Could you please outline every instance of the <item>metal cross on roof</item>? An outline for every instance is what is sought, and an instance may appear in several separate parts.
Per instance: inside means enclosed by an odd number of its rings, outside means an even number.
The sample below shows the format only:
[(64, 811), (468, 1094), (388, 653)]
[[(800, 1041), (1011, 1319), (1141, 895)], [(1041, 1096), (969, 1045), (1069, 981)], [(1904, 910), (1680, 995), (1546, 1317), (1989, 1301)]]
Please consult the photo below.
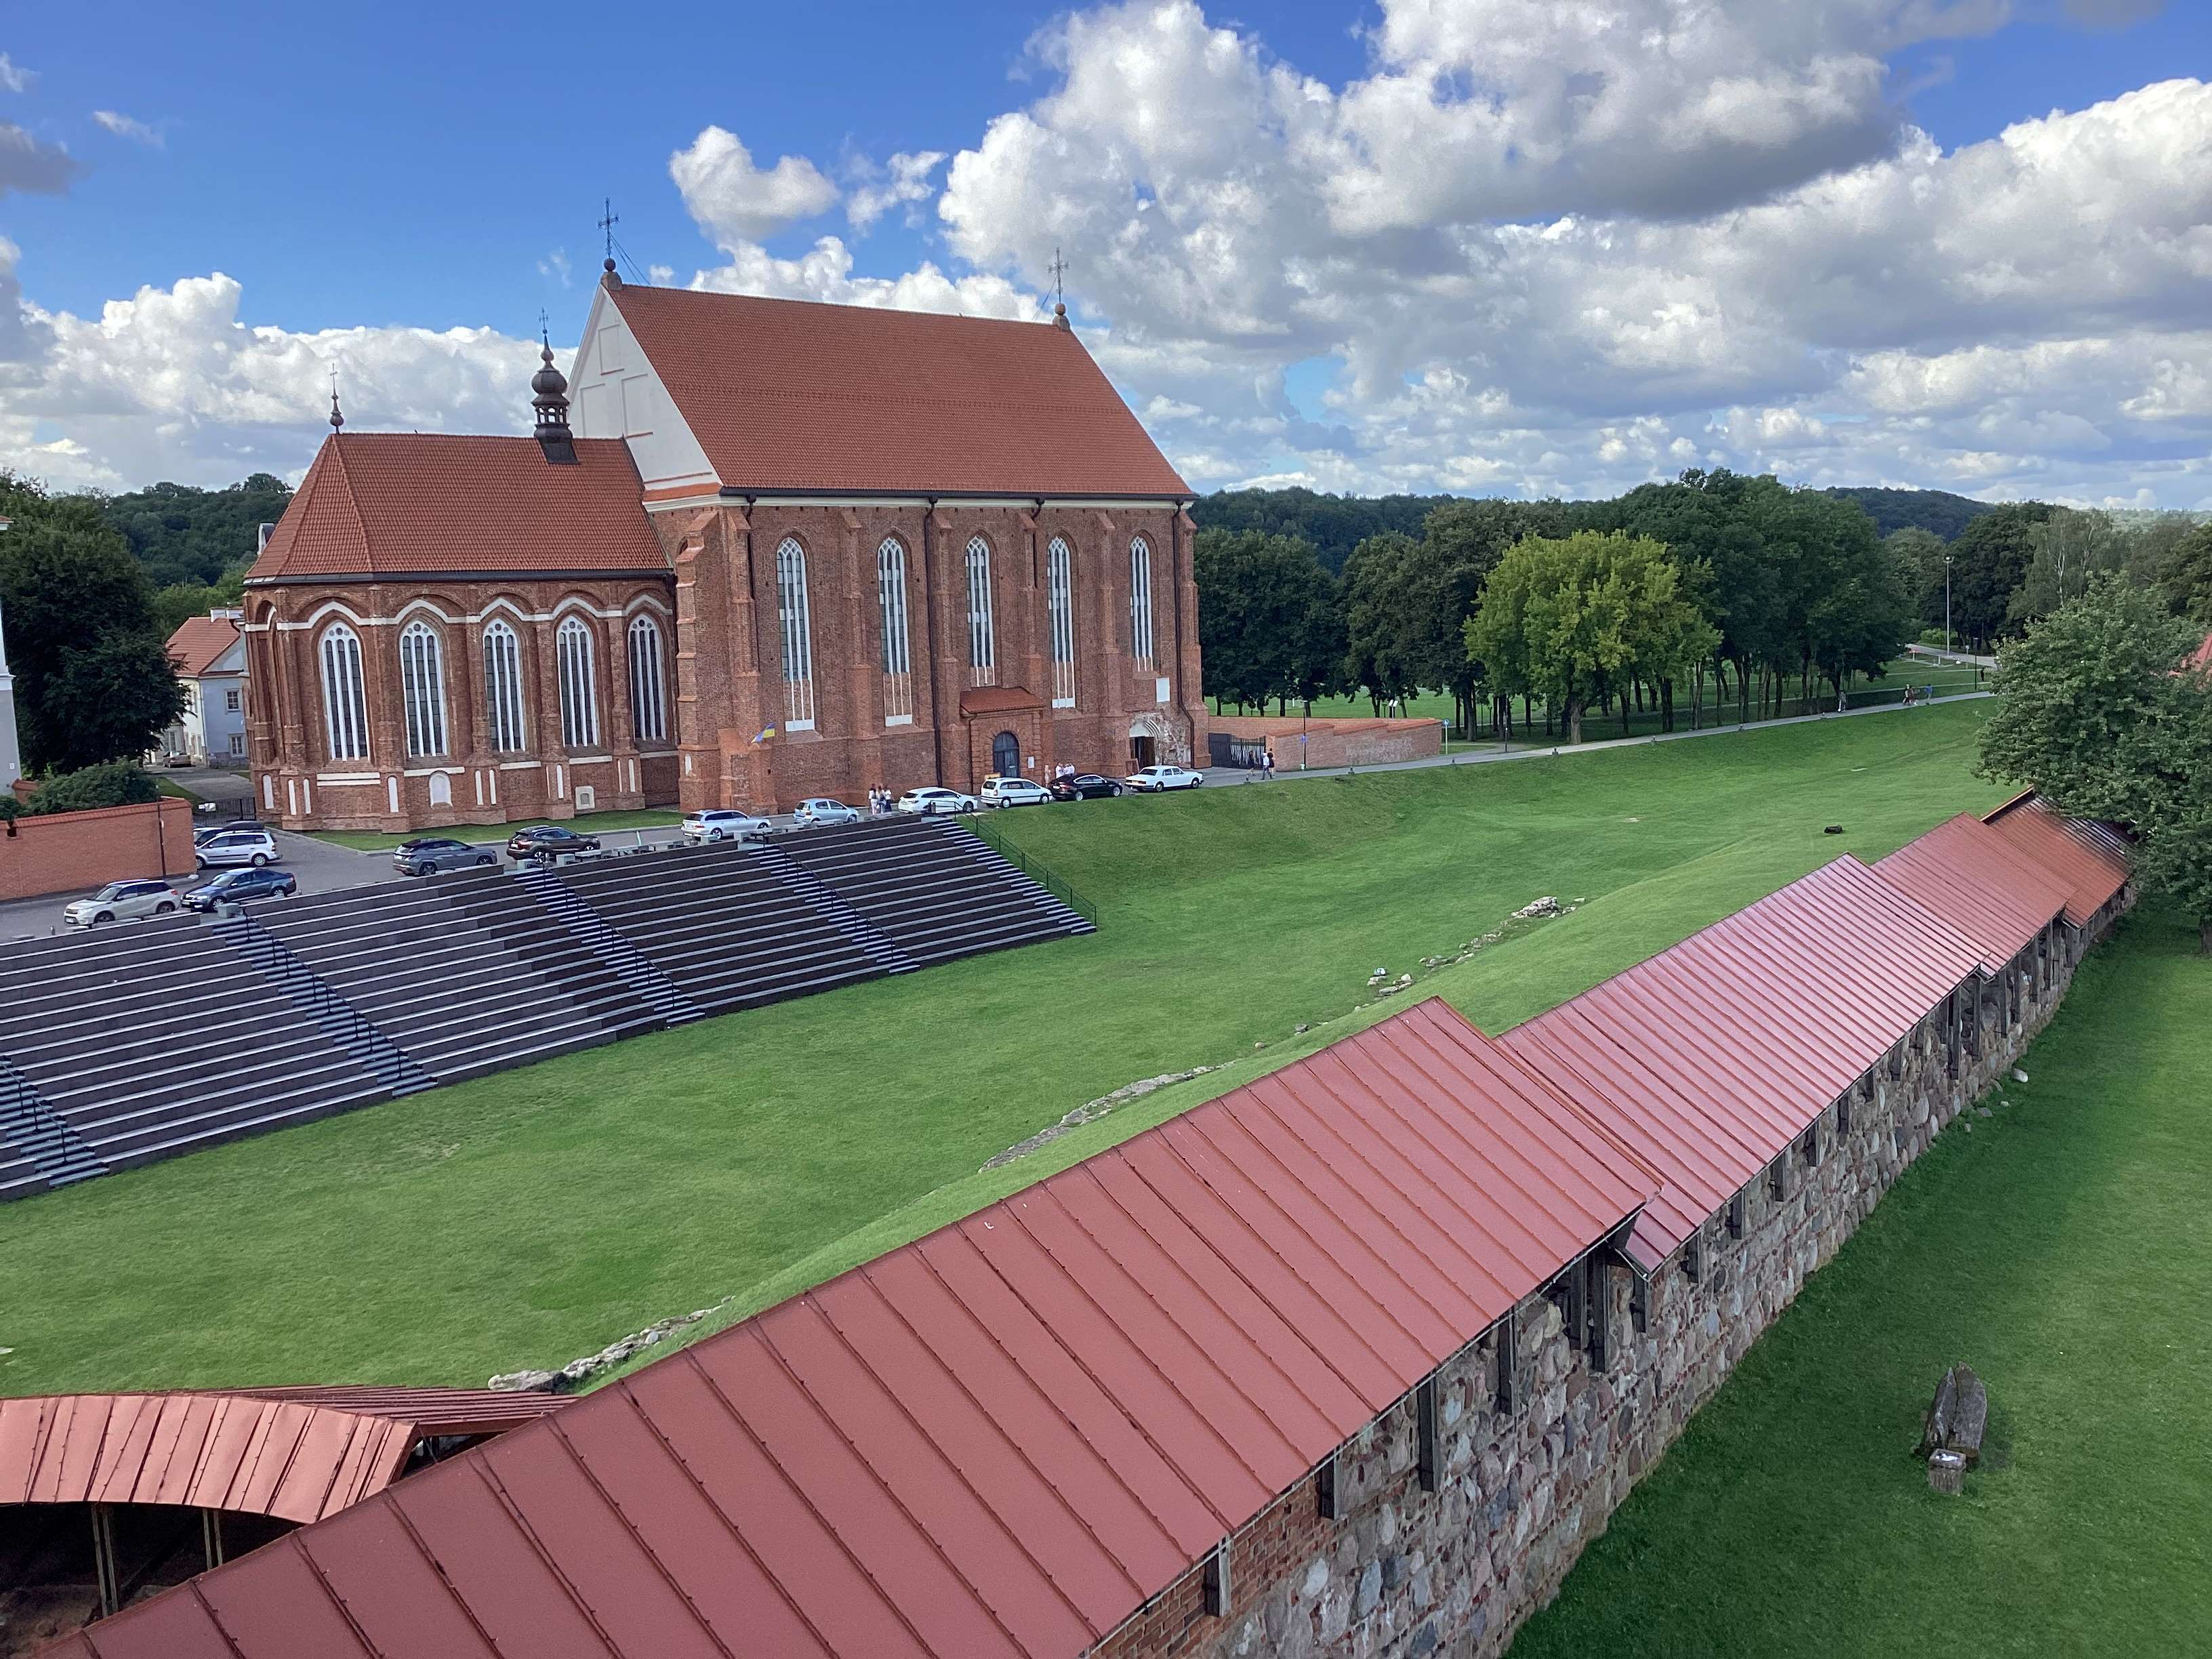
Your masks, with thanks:
[(1064, 303), (1064, 273), (1067, 267), (1060, 248), (1056, 246), (1053, 260), (1048, 267), (1054, 280), (1055, 303)]
[(612, 227), (620, 221), (611, 211), (611, 198), (603, 198), (603, 217), (596, 223), (604, 232), (606, 267), (611, 270), (614, 269), (614, 240), (612, 235)]

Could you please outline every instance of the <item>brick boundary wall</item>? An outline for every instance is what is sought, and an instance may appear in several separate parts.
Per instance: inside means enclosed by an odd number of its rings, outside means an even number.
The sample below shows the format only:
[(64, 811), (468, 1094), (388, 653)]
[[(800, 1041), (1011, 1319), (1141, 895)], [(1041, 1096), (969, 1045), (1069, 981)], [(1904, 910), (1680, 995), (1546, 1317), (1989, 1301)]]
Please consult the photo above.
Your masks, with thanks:
[(182, 799), (165, 798), (155, 802), (74, 812), (19, 818), (0, 839), (0, 902), (96, 888), (115, 879), (184, 876), (195, 871), (191, 805)]
[[(2006, 1072), (2054, 1012), (2082, 955), (2134, 900), (2132, 886), (2080, 930), (2056, 922), (1992, 981), (1957, 990), (1819, 1119), (1811, 1131), (1638, 1287), (1629, 1267), (1603, 1250), (1574, 1266), (1413, 1390), (1229, 1541), (1225, 1559), (1194, 1568), (1091, 1651), (1103, 1659), (1493, 1659), (1522, 1623), (1553, 1599), (1581, 1550), (1811, 1275), (1836, 1253), (1908, 1164)], [(1500, 1408), (1498, 1348), (1512, 1356), (1505, 1405)], [(1336, 1518), (1323, 1517), (1324, 1492), (1334, 1487)]]

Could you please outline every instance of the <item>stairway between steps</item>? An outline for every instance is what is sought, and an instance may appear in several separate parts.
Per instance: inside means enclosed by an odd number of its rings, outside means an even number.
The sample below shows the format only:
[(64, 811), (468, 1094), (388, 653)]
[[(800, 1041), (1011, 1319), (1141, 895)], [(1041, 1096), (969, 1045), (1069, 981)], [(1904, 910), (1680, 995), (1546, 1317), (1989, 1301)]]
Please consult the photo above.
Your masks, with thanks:
[(213, 922), (211, 929), (222, 941), (244, 956), (265, 979), (283, 991), (295, 1007), (313, 1019), (332, 1042), (352, 1056), (396, 1097), (436, 1086), (436, 1079), (336, 989), (301, 962), (284, 942), (259, 925), (249, 912)]
[(533, 868), (510, 878), (518, 883), (670, 1027), (704, 1018), (704, 1011), (659, 968), (604, 919), (594, 907), (565, 884), (555, 872)]
[(32, 1082), (7, 1058), (0, 1055), (0, 1145), (9, 1146), (33, 1161), (48, 1187), (57, 1188), (110, 1172), (107, 1166), (60, 1115), (46, 1102)]

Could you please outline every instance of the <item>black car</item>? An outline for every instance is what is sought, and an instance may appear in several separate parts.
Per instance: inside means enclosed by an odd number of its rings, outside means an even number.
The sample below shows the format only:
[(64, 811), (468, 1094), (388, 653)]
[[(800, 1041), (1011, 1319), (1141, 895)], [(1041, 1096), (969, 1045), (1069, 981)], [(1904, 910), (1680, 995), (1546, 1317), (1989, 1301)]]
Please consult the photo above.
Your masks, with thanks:
[(227, 871), (211, 881), (188, 890), (181, 896), (186, 909), (210, 914), (221, 904), (234, 904), (266, 898), (290, 896), (297, 891), (297, 881), (291, 873), (272, 867), (240, 867)]
[(426, 877), (435, 872), (461, 867), (495, 866), (497, 857), (490, 847), (471, 844), (450, 837), (422, 837), (404, 842), (393, 854), (394, 866), (400, 873), (413, 877)]
[(507, 856), (520, 861), (537, 857), (556, 857), (599, 849), (599, 842), (596, 837), (581, 835), (558, 824), (527, 827), (514, 833), (507, 845)]
[(1054, 780), (1049, 787), (1051, 795), (1055, 801), (1073, 801), (1089, 799), (1119, 797), (1124, 791), (1124, 786), (1120, 781), (1091, 774), (1080, 774)]

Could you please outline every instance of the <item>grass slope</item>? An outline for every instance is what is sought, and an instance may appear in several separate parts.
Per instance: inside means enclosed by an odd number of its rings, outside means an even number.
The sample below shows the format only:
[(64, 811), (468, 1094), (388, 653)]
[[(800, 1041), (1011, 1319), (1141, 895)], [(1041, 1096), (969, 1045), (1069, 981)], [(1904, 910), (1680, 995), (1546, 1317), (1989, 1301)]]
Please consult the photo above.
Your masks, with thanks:
[[(2212, 1531), (2211, 1233), (2204, 1199), (2212, 1188), (2212, 965), (2194, 956), (2194, 934), (2171, 915), (2147, 913), (2092, 960), (1990, 1119), (1969, 1116), (1939, 1139), (1760, 1342), (1578, 1564), (1556, 1603), (1522, 1633), (1514, 1659), (1613, 1652), (1644, 1655), (2177, 1653), (2203, 1650), (2212, 1620), (2212, 1577), (2203, 1552)], [(1934, 1496), (1910, 1453), (1929, 1395), (1948, 1364), (1973, 1364), (1990, 1389), (1990, 1452), (1960, 1498)]]
[[(1005, 830), (1103, 908), (1097, 936), (985, 957), (684, 1028), (1, 1206), (0, 1392), (306, 1380), (466, 1383), (518, 1365), (557, 1364), (659, 1316), (733, 1296), (743, 1308), (811, 1279), (1290, 1056), (1294, 1023), (1344, 1022), (1301, 1040), (1308, 1047), (1395, 1004), (1357, 1013), (1368, 971), (1454, 952), (1539, 893), (1591, 902), (1425, 981), (1496, 1030), (1846, 850), (1877, 856), (1946, 816), (1996, 799), (1966, 770), (1984, 704), (1972, 705), (1518, 763), (1322, 780), (1004, 814)], [(1109, 1119), (987, 1179), (974, 1173), (987, 1157), (1126, 1080), (1243, 1056), (1242, 1064)]]

